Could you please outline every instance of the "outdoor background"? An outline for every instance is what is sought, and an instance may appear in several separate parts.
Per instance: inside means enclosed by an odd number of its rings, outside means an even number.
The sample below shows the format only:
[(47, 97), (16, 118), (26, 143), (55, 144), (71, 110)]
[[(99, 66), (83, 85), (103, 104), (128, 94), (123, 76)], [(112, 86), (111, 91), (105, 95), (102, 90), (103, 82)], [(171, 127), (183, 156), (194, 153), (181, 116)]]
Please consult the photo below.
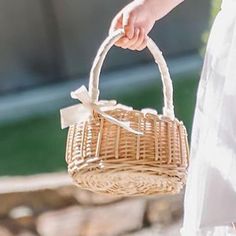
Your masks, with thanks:
[[(0, 196), (4, 206), (0, 211), (0, 235), (43, 235), (54, 236), (99, 235), (104, 236), (120, 235), (179, 235), (177, 229), (180, 225), (182, 214), (182, 196), (165, 197), (149, 200), (132, 200), (141, 202), (135, 203), (130, 200), (105, 198), (74, 188), (65, 172), (67, 167), (64, 159), (67, 130), (60, 130), (59, 109), (75, 103), (69, 96), (70, 92), (83, 84), (87, 86), (89, 71), (94, 57), (99, 46), (106, 36), (113, 16), (129, 1), (123, 0), (91, 0), (87, 1), (73, 0), (28, 0), (14, 1), (0, 0), (0, 30), (0, 176)], [(196, 1), (190, 0), (180, 5), (166, 17), (156, 24), (150, 35), (162, 50), (168, 64), (172, 76), (174, 88), (174, 100), (176, 116), (185, 123), (190, 137), (197, 87), (200, 75), (204, 52), (209, 31), (212, 21), (218, 10), (220, 1), (200, 0)], [(161, 114), (163, 102), (162, 87), (158, 70), (147, 50), (140, 52), (133, 52), (116, 48), (112, 48), (103, 67), (101, 79), (101, 98), (115, 99), (120, 103), (132, 106), (138, 109), (149, 107), (155, 108)], [(123, 206), (124, 213), (133, 203), (135, 208), (139, 209), (141, 213), (133, 212), (134, 215), (141, 214), (141, 222), (130, 219), (129, 226), (119, 231), (115, 226), (104, 231), (99, 230), (108, 226), (103, 222), (91, 224), (92, 231), (82, 229), (77, 226), (83, 224), (81, 220), (88, 211), (93, 212), (92, 206), (101, 204), (107, 207), (118, 202), (126, 204), (125, 200), (132, 202)], [(73, 218), (73, 226), (62, 226), (64, 211), (68, 211), (67, 206), (72, 207), (74, 211), (69, 213), (68, 219)], [(169, 234), (159, 231), (161, 226), (170, 224), (175, 219), (178, 223)], [(47, 225), (48, 218), (43, 218), (50, 211), (55, 211), (49, 217), (54, 223)], [(151, 212), (151, 203), (158, 206), (156, 213)], [(119, 214), (123, 213), (118, 206), (118, 216), (111, 216), (120, 221)], [(101, 205), (97, 214), (104, 215)], [(169, 209), (173, 206), (179, 206), (173, 211)], [(141, 228), (147, 230), (143, 234)], [(89, 209), (84, 210), (85, 204)], [(90, 215), (88, 219), (94, 218)]]

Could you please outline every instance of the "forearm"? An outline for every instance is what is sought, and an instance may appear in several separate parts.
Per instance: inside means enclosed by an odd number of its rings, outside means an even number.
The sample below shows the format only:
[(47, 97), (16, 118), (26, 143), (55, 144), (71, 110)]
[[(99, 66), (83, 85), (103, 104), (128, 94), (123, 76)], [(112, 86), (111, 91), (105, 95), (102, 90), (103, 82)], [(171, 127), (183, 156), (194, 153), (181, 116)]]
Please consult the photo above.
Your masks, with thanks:
[(136, 1), (140, 1), (144, 3), (144, 5), (146, 5), (150, 11), (150, 15), (151, 13), (155, 19), (155, 20), (159, 20), (160, 19), (170, 12), (172, 10), (178, 5), (185, 0), (134, 0)]

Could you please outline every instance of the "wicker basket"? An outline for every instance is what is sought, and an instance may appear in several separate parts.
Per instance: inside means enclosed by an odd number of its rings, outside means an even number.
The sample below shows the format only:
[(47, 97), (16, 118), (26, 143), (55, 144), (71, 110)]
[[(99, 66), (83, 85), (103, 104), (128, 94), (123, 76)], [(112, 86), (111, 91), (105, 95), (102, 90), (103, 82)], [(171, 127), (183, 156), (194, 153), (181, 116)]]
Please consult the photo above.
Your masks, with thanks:
[(168, 193), (178, 193), (185, 184), (189, 156), (188, 147), (187, 134), (183, 123), (176, 119), (174, 113), (172, 84), (167, 66), (161, 52), (152, 40), (148, 38), (148, 47), (159, 67), (163, 84), (164, 102), (163, 115), (158, 115), (156, 111), (148, 109), (139, 111), (112, 101), (98, 101), (98, 84), (101, 67), (107, 53), (112, 46), (123, 34), (123, 30), (118, 30), (104, 41), (99, 50), (93, 64), (90, 75), (89, 93), (84, 86), (72, 93), (72, 97), (78, 99), (83, 103), (78, 105), (61, 110), (62, 124), (63, 127), (69, 126), (66, 153), (66, 160), (68, 164), (68, 172), (79, 187), (96, 192), (125, 196), (144, 195)]

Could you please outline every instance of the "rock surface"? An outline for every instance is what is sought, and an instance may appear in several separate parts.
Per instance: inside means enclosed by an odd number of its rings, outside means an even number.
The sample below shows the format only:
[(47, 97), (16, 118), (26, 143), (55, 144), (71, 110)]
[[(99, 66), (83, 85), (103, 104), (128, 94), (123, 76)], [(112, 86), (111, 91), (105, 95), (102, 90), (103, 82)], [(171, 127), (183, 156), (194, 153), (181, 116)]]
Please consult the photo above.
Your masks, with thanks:
[(91, 208), (85, 208), (76, 206), (68, 208), (67, 209), (53, 212), (49, 212), (41, 215), (38, 219), (37, 226), (38, 231), (41, 235), (48, 236), (56, 236), (60, 234), (70, 236), (77, 236), (79, 231), (79, 235), (88, 236), (103, 236), (118, 235), (123, 232), (130, 231), (137, 229), (141, 229), (142, 225), (143, 217), (143, 213), (145, 209), (145, 204), (144, 200), (138, 199), (140, 200), (126, 200), (126, 201), (106, 206)]
[[(20, 177), (20, 182), (16, 177), (0, 179), (1, 184), (0, 191), (0, 201), (5, 203), (0, 205), (0, 236), (153, 236), (180, 236), (179, 232), (183, 211), (183, 195), (174, 195), (128, 198), (113, 197), (101, 194), (97, 194), (77, 188), (70, 182), (66, 173), (58, 173), (58, 178), (56, 174), (51, 174), (39, 176)], [(64, 181), (58, 181), (59, 178)]]

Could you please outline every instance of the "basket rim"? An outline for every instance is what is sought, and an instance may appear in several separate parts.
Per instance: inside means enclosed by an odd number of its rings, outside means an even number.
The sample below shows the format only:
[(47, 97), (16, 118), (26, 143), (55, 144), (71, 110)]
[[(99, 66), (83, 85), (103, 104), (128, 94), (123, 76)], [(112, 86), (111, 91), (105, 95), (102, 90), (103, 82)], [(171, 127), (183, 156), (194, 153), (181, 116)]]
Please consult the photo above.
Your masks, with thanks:
[[(158, 113), (157, 109), (151, 108), (150, 107), (142, 108), (141, 110), (133, 108), (134, 107), (124, 105), (119, 103), (110, 108), (111, 107), (102, 107), (101, 110), (108, 113), (124, 111), (125, 112), (130, 112), (140, 114), (144, 116), (144, 117), (148, 116), (151, 117), (155, 117), (159, 120), (170, 122), (174, 122), (184, 126), (185, 128), (185, 126), (182, 120), (179, 120), (176, 116), (173, 118), (171, 118), (168, 116), (167, 115)], [(94, 109), (93, 114), (99, 115), (99, 113), (97, 113)]]

